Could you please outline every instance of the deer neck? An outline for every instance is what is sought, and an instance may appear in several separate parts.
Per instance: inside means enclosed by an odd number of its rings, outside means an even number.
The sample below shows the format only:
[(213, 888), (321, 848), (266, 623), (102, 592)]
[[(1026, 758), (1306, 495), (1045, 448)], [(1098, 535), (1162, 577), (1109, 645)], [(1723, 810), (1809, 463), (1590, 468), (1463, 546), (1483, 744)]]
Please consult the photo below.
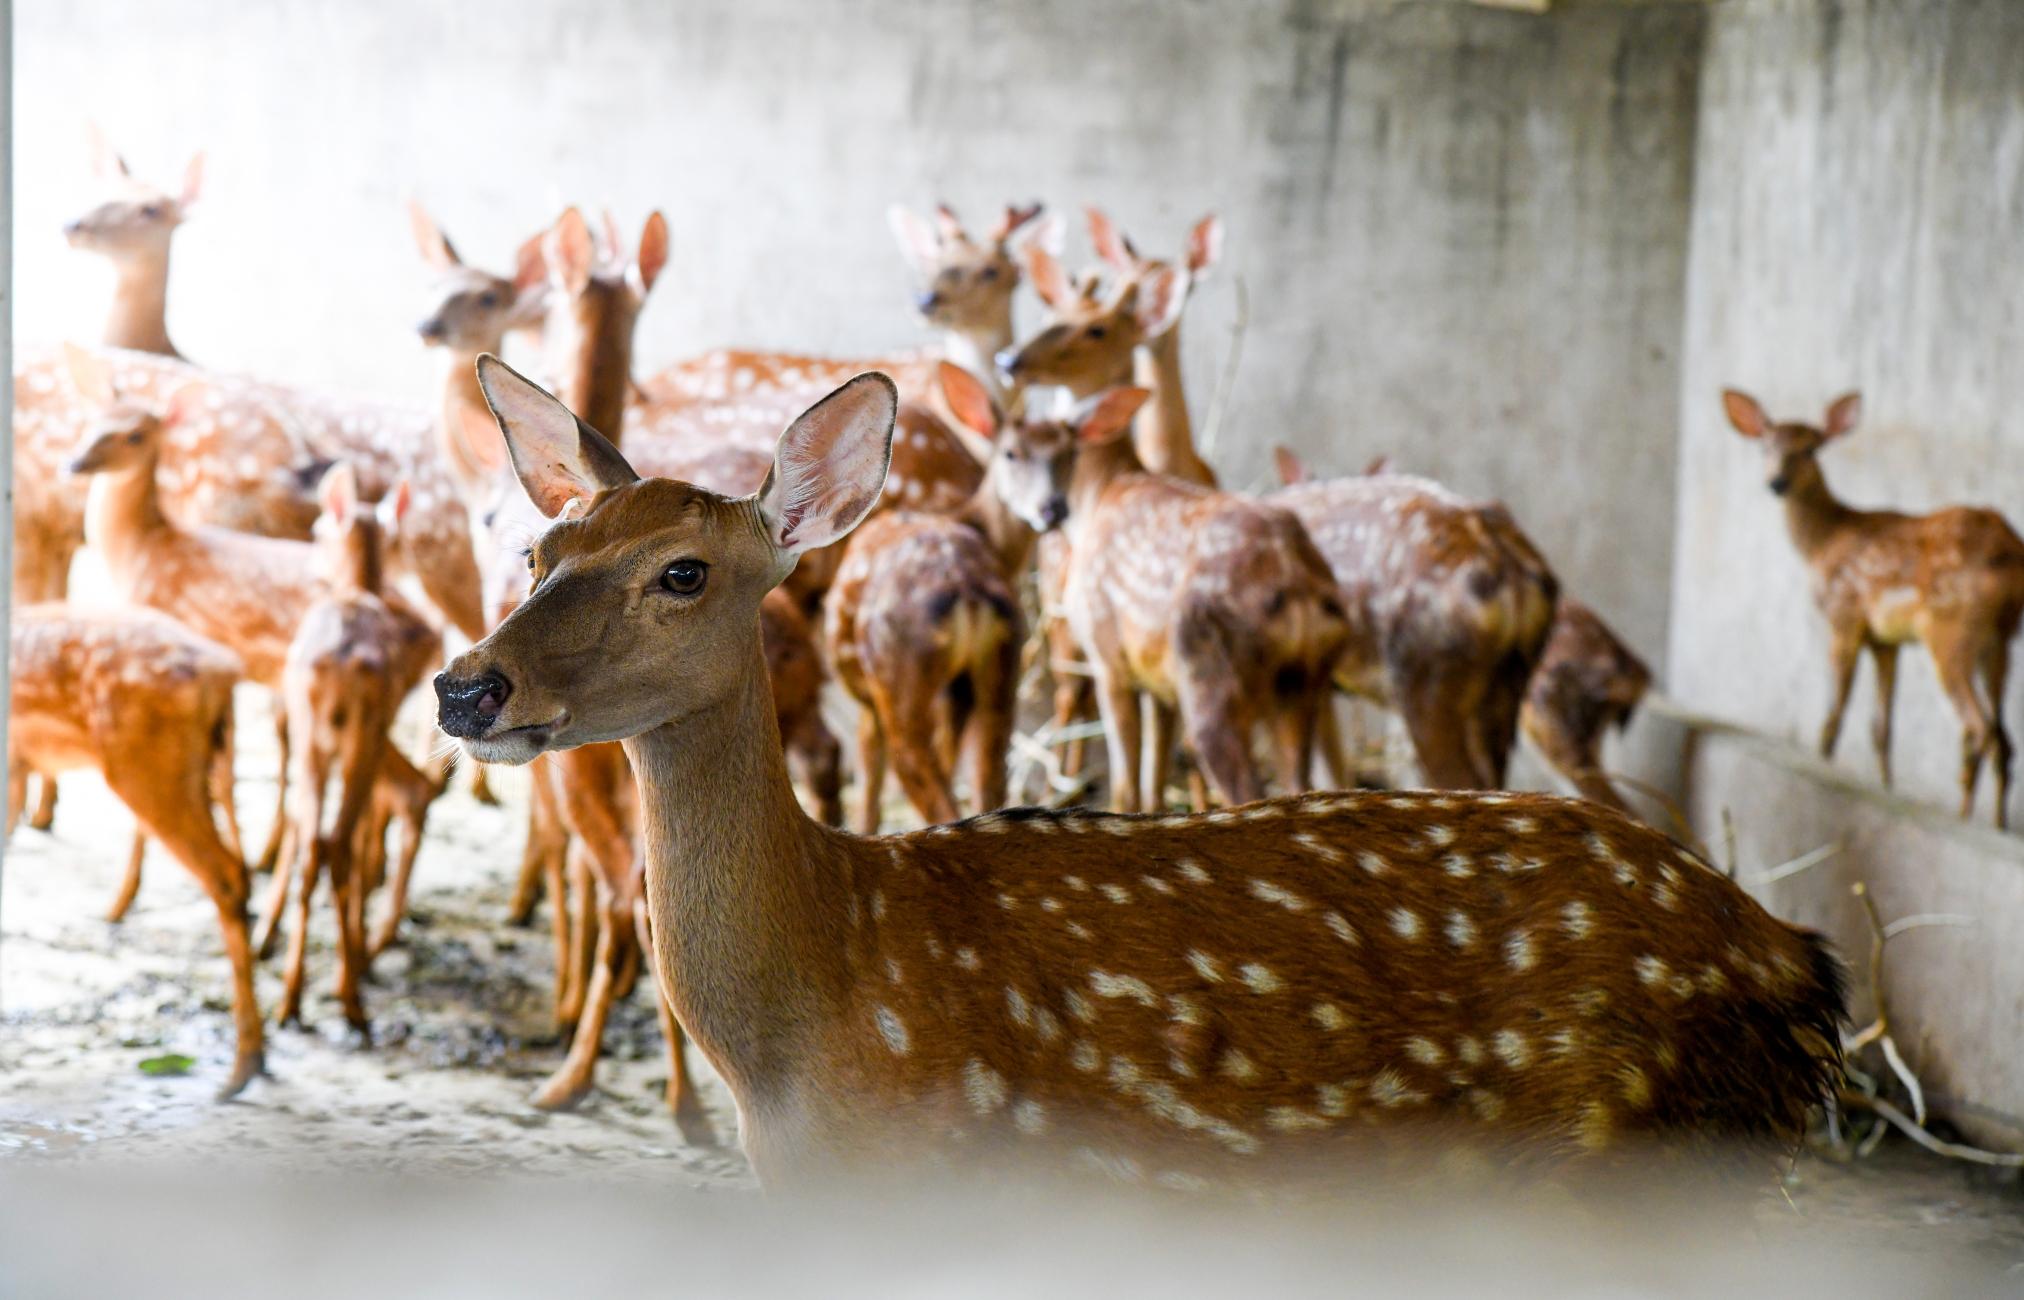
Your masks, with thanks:
[(154, 535), (172, 528), (161, 509), (156, 484), (157, 454), (150, 453), (141, 463), (93, 475), (88, 491), (85, 516), (86, 537), (89, 544), (101, 553), (110, 572), (124, 587)]
[(955, 520), (979, 533), (997, 560), (1001, 571), (1009, 577), (1022, 573), (1031, 554), (1036, 535), (1031, 525), (1013, 513), (995, 489), (991, 475), (988, 471), (970, 499), (954, 516)]
[(345, 529), (338, 546), (333, 581), (333, 589), (349, 594), (379, 594), (383, 588), (383, 567), (380, 543), (371, 524), (362, 524)]
[(1134, 421), (1132, 438), (1147, 469), (1215, 487), (1217, 481), (1214, 473), (1198, 454), (1192, 440), (1192, 426), (1181, 378), (1179, 324), (1175, 325), (1160, 336), (1133, 350), (1133, 381), (1151, 394)]
[(1800, 553), (1810, 559), (1827, 547), (1860, 513), (1845, 506), (1830, 490), (1817, 464), (1810, 462), (1796, 476), (1784, 496), (1784, 506), (1789, 534)]
[(113, 260), (116, 278), (112, 302), (102, 341), (109, 346), (180, 358), (180, 354), (169, 339), (165, 318), (169, 257), (167, 248), (158, 251), (124, 256)]
[[(436, 421), (439, 445), (457, 481), (470, 490), (489, 485), (506, 459), (504, 446), (477, 381), (476, 364), (481, 352), (499, 352), (504, 339), (493, 339), (487, 348), (449, 348)], [(489, 455), (472, 444), (474, 439), (488, 439), (491, 450)]]
[(723, 701), (623, 742), (641, 793), (647, 895), (658, 962), (678, 1019), (730, 1085), (742, 1108), (790, 1099), (796, 1071), (850, 984), (845, 959), (849, 841), (813, 823), (801, 809), (788, 778), (759, 642), (754, 637), (741, 685)]
[(995, 359), (998, 354), (1010, 348), (1014, 340), (1009, 299), (1001, 316), (988, 326), (969, 330), (950, 329), (943, 332), (943, 348), (945, 358), (980, 379), (994, 398), (1001, 399), (1005, 396)]
[(1106, 489), (1113, 483), (1129, 474), (1145, 472), (1147, 468), (1137, 452), (1131, 437), (1120, 436), (1093, 446), (1085, 446), (1078, 452), (1070, 484), (1070, 526), (1072, 534), (1094, 514)]
[(562, 383), (557, 394), (579, 417), (617, 446), (620, 441), (625, 406), (631, 383), (631, 362), (636, 312), (620, 300), (621, 290), (602, 294), (593, 289), (569, 314), (570, 331), (565, 334), (561, 372)]

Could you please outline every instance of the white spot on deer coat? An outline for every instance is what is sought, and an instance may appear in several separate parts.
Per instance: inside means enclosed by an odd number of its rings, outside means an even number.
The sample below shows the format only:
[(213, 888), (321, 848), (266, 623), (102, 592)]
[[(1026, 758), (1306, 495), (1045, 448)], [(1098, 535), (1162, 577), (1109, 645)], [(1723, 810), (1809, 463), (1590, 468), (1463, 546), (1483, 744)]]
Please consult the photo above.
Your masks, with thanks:
[(989, 1114), (1003, 1106), (1007, 1100), (1008, 1090), (1004, 1078), (979, 1059), (973, 1057), (964, 1066), (964, 1088), (971, 1105), (980, 1115)]
[(909, 1050), (909, 1034), (903, 1022), (889, 1007), (881, 1005), (875, 1008), (874, 1013), (878, 1031), (890, 1050), (899, 1055), (905, 1055)]

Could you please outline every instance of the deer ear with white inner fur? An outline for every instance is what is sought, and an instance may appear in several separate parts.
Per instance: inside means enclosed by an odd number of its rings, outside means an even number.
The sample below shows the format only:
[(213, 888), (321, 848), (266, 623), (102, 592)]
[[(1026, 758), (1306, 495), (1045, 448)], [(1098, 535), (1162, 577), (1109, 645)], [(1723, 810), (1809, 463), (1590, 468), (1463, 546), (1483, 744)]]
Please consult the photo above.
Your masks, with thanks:
[(1000, 421), (989, 393), (978, 379), (966, 369), (951, 362), (941, 361), (937, 367), (939, 387), (950, 414), (965, 429), (988, 442), (996, 437)]
[(1759, 438), (1770, 428), (1770, 421), (1759, 403), (1753, 398), (1739, 390), (1724, 389), (1722, 396), (1724, 410), (1730, 423), (1740, 435), (1750, 438)]
[(781, 436), (769, 475), (755, 501), (775, 549), (790, 558), (833, 543), (848, 534), (875, 505), (883, 488), (890, 460), (892, 430), (897, 411), (897, 390), (891, 379), (880, 372), (866, 372), (845, 383), (796, 419)]
[(547, 518), (557, 518), (571, 501), (586, 502), (598, 493), (636, 481), (639, 475), (601, 434), (578, 419), (564, 404), (489, 353), (477, 358), (478, 383), (505, 439), (514, 471), (531, 501)]
[(1862, 401), (1859, 393), (1851, 392), (1835, 400), (1829, 407), (1826, 415), (1825, 432), (1829, 439), (1840, 437), (1853, 430), (1860, 420)]
[(1131, 309), (1145, 338), (1152, 339), (1167, 333), (1178, 321), (1187, 296), (1187, 278), (1172, 266), (1163, 265), (1140, 278), (1134, 287)]
[(1108, 442), (1129, 430), (1133, 416), (1151, 395), (1147, 388), (1126, 386), (1109, 389), (1084, 400), (1069, 414), (1068, 421), (1075, 431), (1078, 442), (1085, 444), (1099, 444)]

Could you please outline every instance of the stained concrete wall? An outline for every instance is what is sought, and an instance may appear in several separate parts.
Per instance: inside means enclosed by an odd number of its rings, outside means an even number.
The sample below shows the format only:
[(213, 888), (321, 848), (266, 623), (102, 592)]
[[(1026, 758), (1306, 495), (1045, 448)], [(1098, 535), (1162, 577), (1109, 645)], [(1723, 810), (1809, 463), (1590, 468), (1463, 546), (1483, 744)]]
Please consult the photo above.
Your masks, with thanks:
[(35, 125), (21, 140), (21, 328), (32, 339), (97, 329), (103, 281), (56, 237), (83, 179), (82, 121), (94, 115), (146, 173), (173, 178), (192, 148), (211, 151), (207, 202), (180, 237), (171, 322), (181, 347), (203, 361), (420, 400), (434, 371), (408, 332), (423, 284), (399, 204), (420, 194), (470, 255), (495, 263), (566, 201), (612, 205), (630, 230), (657, 204), (673, 222), (673, 262), (642, 323), (642, 367), (727, 342), (861, 353), (916, 340), (903, 267), (883, 224), (887, 204), (947, 197), (977, 219), (1008, 198), (1106, 204), (1147, 247), (1170, 249), (1200, 212), (1219, 210), (1229, 226), (1227, 263), (1190, 309), (1187, 358), (1198, 415), (1205, 414), (1231, 351), (1241, 283), (1249, 321), (1215, 456), (1234, 482), (1263, 482), (1272, 441), (1293, 442), (1325, 469), (1353, 470), (1381, 451), (1472, 491), (1509, 497), (1576, 587), (1656, 659), (1664, 652), (1677, 358), (1701, 6), (1566, 3), (1546, 18), (1436, 0), (1166, 0), (825, 4), (793, 0), (350, 4), (304, 0), (242, 5), (213, 0), (21, 0), (22, 93)]

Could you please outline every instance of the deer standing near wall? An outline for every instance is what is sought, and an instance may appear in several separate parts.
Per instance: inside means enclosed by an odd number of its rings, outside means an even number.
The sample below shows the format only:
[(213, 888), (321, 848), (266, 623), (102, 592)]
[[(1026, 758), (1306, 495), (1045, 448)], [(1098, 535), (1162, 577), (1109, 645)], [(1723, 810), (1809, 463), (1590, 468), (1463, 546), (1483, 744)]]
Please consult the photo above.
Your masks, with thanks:
[(675, 1013), (733, 1092), (744, 1150), (767, 1185), (999, 1148), (1173, 1185), (1273, 1179), (1298, 1161), (1346, 1162), (1389, 1141), (1423, 1160), (1430, 1131), (1518, 1160), (1598, 1161), (1648, 1138), (1672, 1145), (1794, 1142), (1835, 1085), (1843, 1002), (1838, 964), (1818, 937), (1776, 921), (1736, 885), (1657, 833), (1591, 804), (1548, 797), (1344, 794), (1284, 799), (1197, 816), (1131, 817), (1025, 809), (907, 835), (862, 839), (811, 822), (797, 805), (776, 738), (757, 631), (757, 605), (806, 551), (838, 541), (868, 512), (881, 490), (898, 396), (882, 375), (853, 380), (788, 427), (763, 490), (734, 500), (670, 480), (639, 480), (620, 453), (545, 394), (489, 360), (481, 373), (527, 493), (556, 523), (534, 546), (532, 594), (503, 624), (438, 678), (439, 723), (484, 762), (521, 762), (562, 747), (622, 740), (639, 774), (655, 967)]
[(1770, 489), (1784, 500), (1788, 530), (1811, 575), (1814, 597), (1830, 627), (1831, 705), (1818, 742), (1823, 757), (1833, 756), (1860, 655), (1867, 649), (1877, 672), (1877, 700), (1872, 737), (1882, 780), (1891, 785), (1891, 728), (1898, 650), (1907, 643), (1922, 642), (1930, 652), (1942, 686), (1963, 727), (1960, 779), (1962, 817), (1970, 816), (1983, 763), (1992, 758), (1995, 771), (1995, 825), (2005, 827), (2014, 748), (2002, 719), (2011, 645), (2024, 614), (2024, 541), (1995, 510), (1955, 506), (1922, 516), (1850, 508), (1833, 495), (1816, 458), (1822, 448), (1852, 431), (1860, 417), (1861, 397), (1851, 392), (1829, 405), (1822, 425), (1772, 421), (1753, 397), (1731, 388), (1722, 397), (1731, 426), (1764, 449)]

